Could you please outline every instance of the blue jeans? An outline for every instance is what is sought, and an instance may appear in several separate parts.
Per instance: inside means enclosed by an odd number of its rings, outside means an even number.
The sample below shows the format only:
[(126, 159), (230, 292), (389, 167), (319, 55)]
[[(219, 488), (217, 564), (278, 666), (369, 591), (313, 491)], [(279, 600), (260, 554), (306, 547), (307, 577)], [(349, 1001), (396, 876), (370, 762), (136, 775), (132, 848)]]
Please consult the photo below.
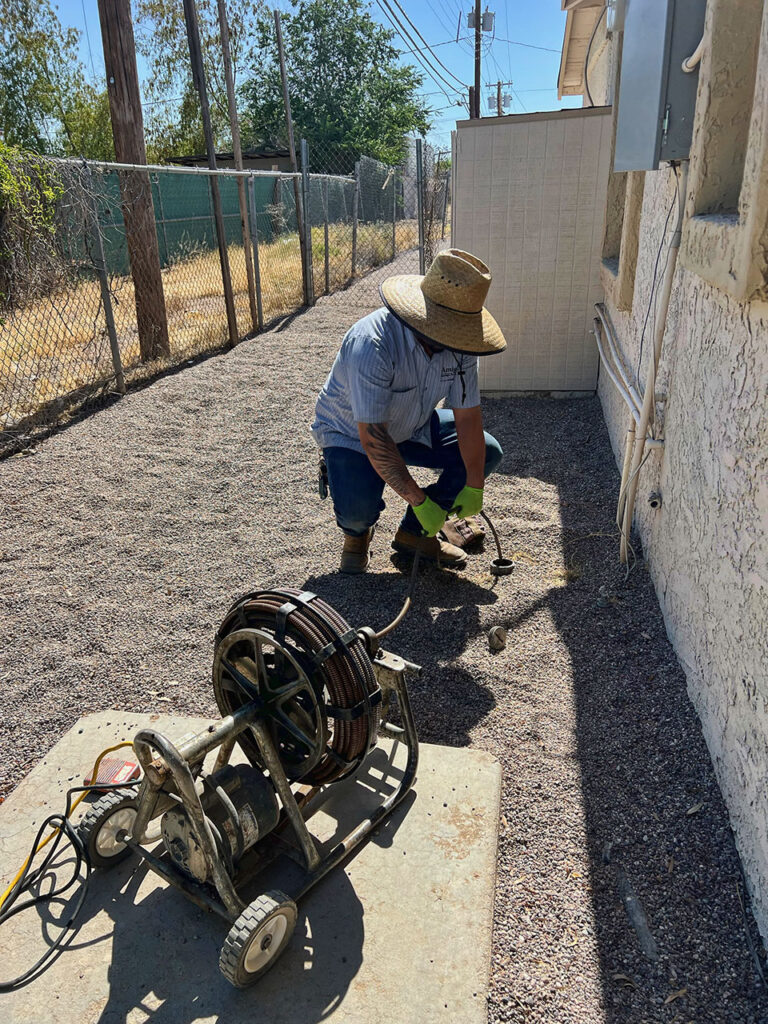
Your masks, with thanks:
[[(333, 446), (324, 449), (330, 491), (338, 525), (346, 535), (361, 536), (376, 522), (385, 506), (382, 496), (385, 484), (364, 453), (341, 447)], [(432, 447), (410, 441), (399, 444), (398, 449), (407, 465), (441, 470), (439, 480), (423, 489), (434, 501), (448, 512), (466, 481), (466, 471), (459, 449), (453, 411), (440, 409), (433, 412), (430, 422)], [(497, 468), (504, 454), (497, 440), (485, 431), (486, 452), (485, 473), (486, 477)], [(409, 505), (400, 527), (412, 533), (421, 535), (421, 526)]]

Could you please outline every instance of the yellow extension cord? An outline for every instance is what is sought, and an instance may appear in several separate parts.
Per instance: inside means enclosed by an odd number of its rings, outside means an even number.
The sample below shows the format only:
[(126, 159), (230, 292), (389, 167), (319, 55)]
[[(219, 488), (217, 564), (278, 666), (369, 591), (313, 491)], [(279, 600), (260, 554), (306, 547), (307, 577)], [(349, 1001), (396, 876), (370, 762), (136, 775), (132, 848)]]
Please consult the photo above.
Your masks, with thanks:
[[(54, 828), (52, 832), (42, 841), (38, 845), (25, 860), (12, 881), (7, 888), (0, 899), (0, 911), (33, 857), (43, 848), (60, 832), (60, 828)], [(92, 781), (96, 779), (101, 761), (107, 754), (126, 747), (133, 747), (132, 742), (123, 741), (102, 751), (96, 759), (91, 776)], [(86, 790), (79, 795), (70, 808), (69, 818), (75, 809), (91, 790)]]

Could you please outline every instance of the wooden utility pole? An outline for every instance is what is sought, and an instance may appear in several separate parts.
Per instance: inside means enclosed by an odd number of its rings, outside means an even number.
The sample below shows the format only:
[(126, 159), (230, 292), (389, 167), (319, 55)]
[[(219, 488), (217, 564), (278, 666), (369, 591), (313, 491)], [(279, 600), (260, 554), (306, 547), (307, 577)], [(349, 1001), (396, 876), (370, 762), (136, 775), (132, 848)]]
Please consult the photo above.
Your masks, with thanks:
[(474, 117), (479, 119), (480, 115), (481, 64), (481, 41), (482, 23), (481, 0), (476, 0), (475, 7), (475, 43), (474, 66)]
[[(148, 361), (169, 355), (170, 349), (159, 254), (149, 173), (132, 170), (119, 173), (121, 201), (131, 273), (133, 280), (141, 360)], [(117, 162), (136, 165), (147, 164), (133, 29), (130, 10), (130, 0), (98, 0), (108, 94), (116, 158)]]
[[(497, 96), (497, 116), (503, 116), (504, 96), (502, 92), (503, 87), (508, 86), (511, 88), (514, 84), (512, 80), (506, 81), (500, 81), (500, 80), (495, 83)], [(492, 82), (486, 82), (486, 88), (494, 88), (494, 83)], [(507, 95), (507, 102), (510, 102), (511, 97)]]
[[(225, 0), (218, 0), (218, 15), (227, 93), (228, 109), (233, 145), (234, 164), (237, 170), (243, 170), (243, 162), (232, 67), (229, 34)], [(240, 213), (250, 310), (253, 329), (258, 330), (259, 321), (255, 290), (254, 273), (252, 258), (246, 189), (246, 180), (240, 176), (237, 180)]]
[[(199, 97), (209, 169), (216, 170), (215, 148), (210, 115), (199, 34), (198, 16), (195, 0), (183, 0), (184, 14), (190, 54), (193, 81)], [(215, 175), (210, 175), (210, 185), (220, 260), (230, 345), (234, 347), (238, 340), (238, 332), (226, 238), (218, 179)]]
[(274, 15), (279, 58), (290, 160), (293, 173), (294, 192), (297, 224), (300, 247), (302, 269), (303, 301), (306, 306), (310, 304), (310, 289), (307, 268), (307, 260), (306, 249), (307, 241), (304, 228), (304, 218), (302, 214), (300, 182), (297, 176), (298, 171), (289, 93), (279, 11), (275, 8)]
[(469, 88), (469, 115), (470, 119), (474, 119), (476, 117), (475, 108), (475, 88), (472, 84)]

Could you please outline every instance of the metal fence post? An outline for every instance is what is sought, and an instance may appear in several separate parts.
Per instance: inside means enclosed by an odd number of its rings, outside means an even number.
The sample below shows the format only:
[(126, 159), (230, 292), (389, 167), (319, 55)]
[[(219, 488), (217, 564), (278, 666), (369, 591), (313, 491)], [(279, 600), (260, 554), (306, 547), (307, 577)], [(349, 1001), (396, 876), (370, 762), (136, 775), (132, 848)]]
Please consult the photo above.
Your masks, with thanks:
[(157, 175), (157, 188), (158, 208), (160, 216), (159, 222), (156, 217), (156, 222), (161, 228), (165, 251), (165, 256), (164, 265), (161, 261), (161, 268), (168, 265), (170, 261), (170, 255), (167, 236), (166, 225), (162, 198), (161, 185), (161, 179)]
[(418, 235), (419, 245), (419, 273), (425, 275), (425, 250), (424, 227), (423, 167), (423, 146), (421, 138), (416, 138), (416, 172), (417, 206)]
[(328, 177), (322, 178), (322, 190), (324, 217), (324, 264), (325, 286), (325, 295), (329, 294), (330, 288), (329, 261), (329, 210), (328, 187)]
[(309, 305), (314, 305), (315, 301), (314, 288), (314, 268), (312, 241), (311, 204), (310, 206), (311, 195), (310, 191), (311, 187), (309, 172), (309, 152), (307, 140), (303, 138), (300, 143), (301, 153), (301, 160), (303, 223), (305, 235), (305, 252), (307, 283), (307, 296)]
[(443, 205), (442, 216), (441, 239), (445, 238), (447, 203), (449, 184), (449, 173), (446, 172), (444, 183)]
[(250, 233), (253, 262), (255, 294), (257, 310), (257, 326), (259, 330), (263, 329), (264, 323), (259, 255), (258, 240), (257, 214), (255, 196), (255, 178), (250, 176), (248, 182), (248, 193), (250, 213)]
[(353, 279), (356, 275), (357, 259), (358, 212), (359, 203), (360, 185), (360, 161), (355, 162), (355, 181), (353, 197), (352, 222), (352, 244), (351, 267), (351, 275)]
[(117, 389), (121, 394), (125, 394), (125, 380), (117, 336), (106, 265), (103, 243), (99, 221), (98, 203), (93, 186), (92, 172), (89, 166), (85, 165), (91, 201), (93, 238), (95, 247), (95, 256), (93, 263), (99, 277), (101, 293), (113, 365), (115, 372)]
[(393, 190), (392, 213), (392, 260), (394, 261), (397, 251), (396, 225), (397, 213), (397, 168), (393, 166), (392, 173), (392, 186)]

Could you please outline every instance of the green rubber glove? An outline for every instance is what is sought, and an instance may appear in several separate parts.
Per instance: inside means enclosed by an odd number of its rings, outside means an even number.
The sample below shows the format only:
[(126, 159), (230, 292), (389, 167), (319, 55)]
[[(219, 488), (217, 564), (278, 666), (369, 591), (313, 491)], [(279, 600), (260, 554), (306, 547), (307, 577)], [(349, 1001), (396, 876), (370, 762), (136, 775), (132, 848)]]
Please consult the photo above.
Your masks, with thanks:
[(427, 537), (434, 537), (443, 526), (447, 517), (447, 513), (429, 497), (427, 496), (423, 502), (417, 505), (412, 506), (414, 512)]
[(459, 518), (465, 518), (476, 515), (482, 510), (483, 504), (483, 488), (477, 488), (466, 486), (458, 493), (453, 506), (451, 512), (456, 514)]

